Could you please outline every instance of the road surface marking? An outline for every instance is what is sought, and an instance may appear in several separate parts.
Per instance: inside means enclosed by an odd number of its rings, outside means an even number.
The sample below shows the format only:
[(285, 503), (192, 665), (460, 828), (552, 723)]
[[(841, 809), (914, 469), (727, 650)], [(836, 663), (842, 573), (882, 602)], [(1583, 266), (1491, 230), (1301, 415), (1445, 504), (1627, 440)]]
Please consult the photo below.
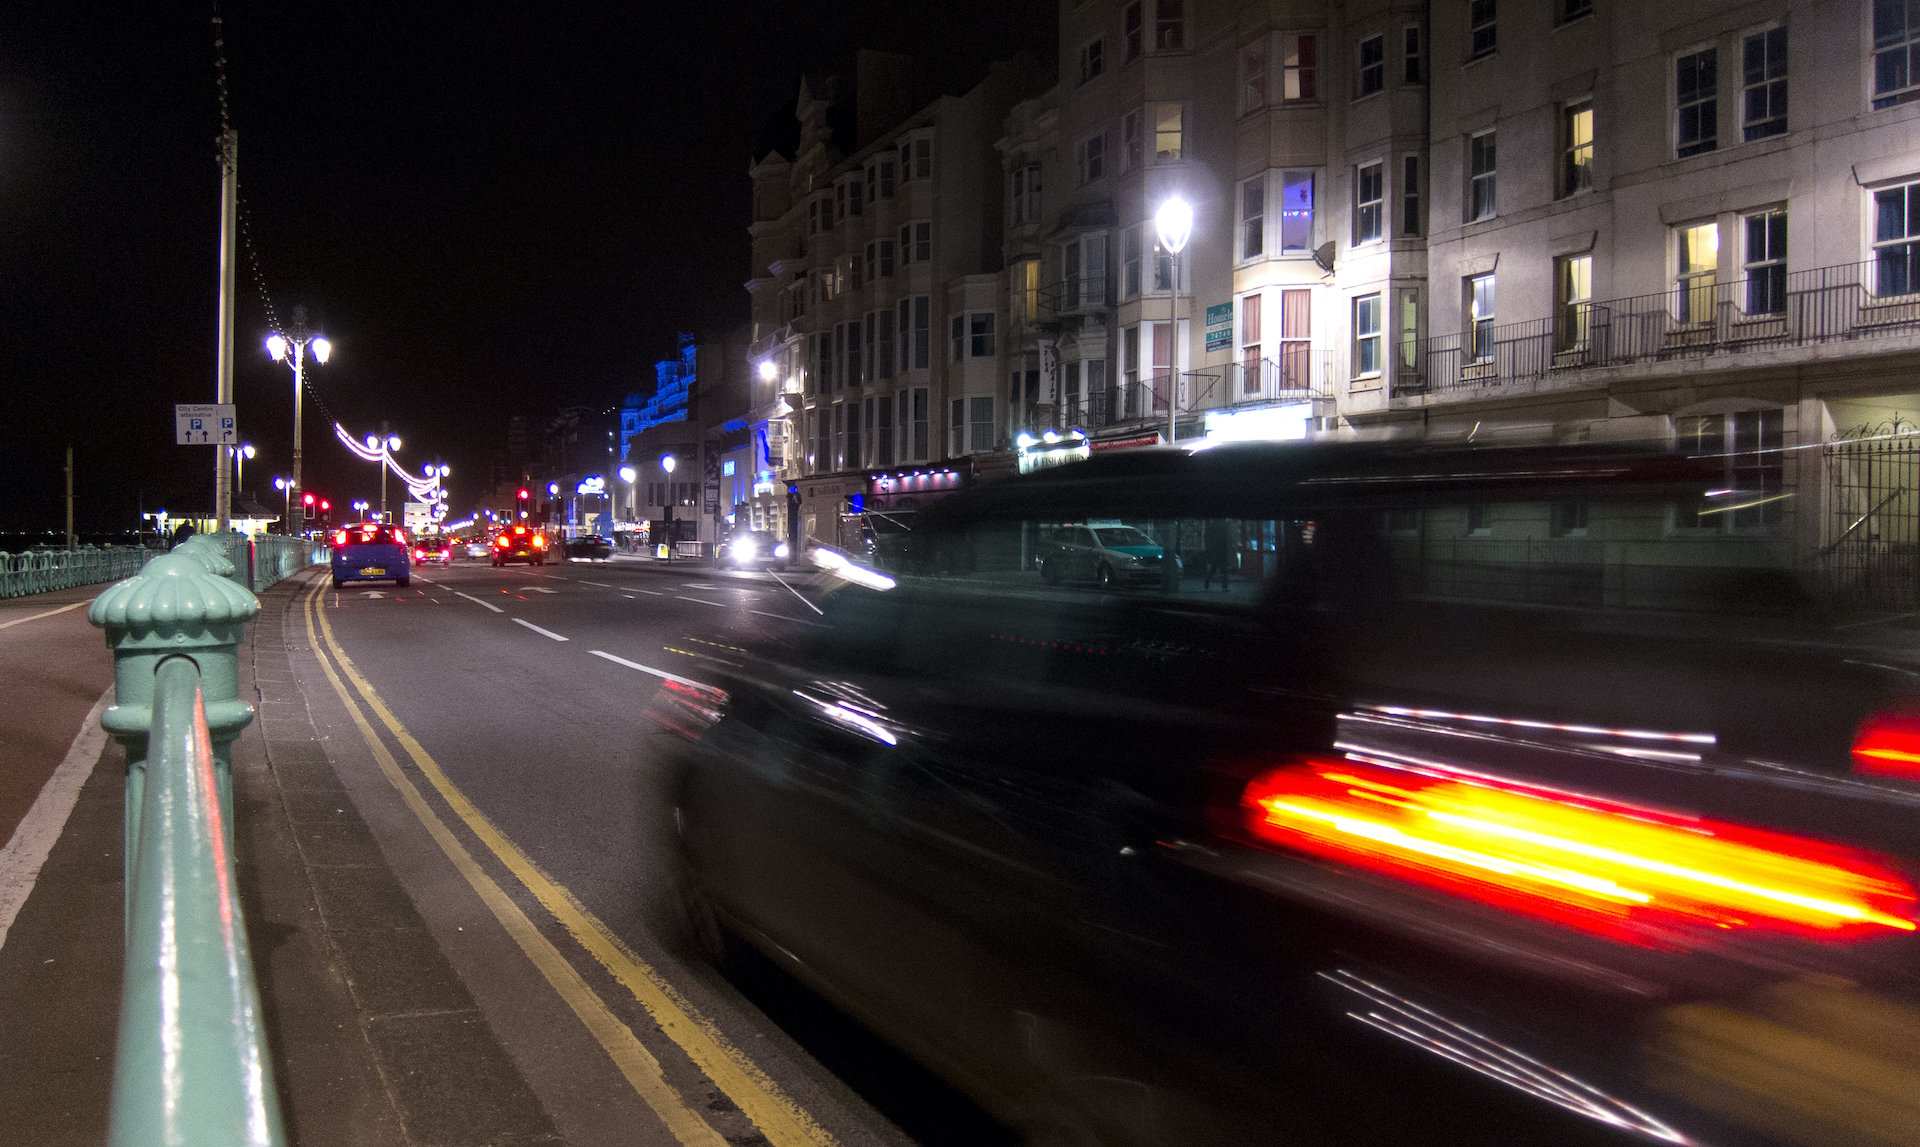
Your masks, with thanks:
[(49, 778), (4, 848), (0, 848), (0, 947), (4, 946), (8, 930), (35, 886), (40, 869), (68, 819), (79, 792), (91, 774), (105, 746), (107, 736), (99, 721), (114, 692), (110, 687), (92, 706), (63, 760)]
[[(312, 598), (307, 599), (306, 626), (318, 662), (370, 748), (384, 774), (435, 841), (541, 973), (601, 1045), (621, 1073), (684, 1147), (726, 1147), (726, 1142), (665, 1079), (660, 1064), (501, 887), (486, 874), (427, 801), (382, 742), (324, 654), (314, 624)], [(396, 722), (335, 641), (323, 614), (320, 625), (328, 651), (388, 728), (398, 730)], [(500, 834), (454, 789), (459, 801), (448, 798), (456, 813), (472, 827), (498, 853), (498, 847), (487, 836)], [(400, 730), (396, 733), (415, 761), (432, 763), (411, 737)], [(428, 776), (445, 798), (452, 787), (435, 764)], [(499, 841), (530, 866), (516, 847), (502, 837)]]
[(624, 594), (623, 597), (630, 600), (634, 599), (632, 594)]
[(569, 638), (559, 635), (518, 617), (511, 619), (516, 623), (558, 642), (567, 642)]
[(6, 629), (19, 624), (51, 616), (89, 605), (93, 599), (74, 603), (50, 610), (5, 622), (0, 624), (0, 630)]
[(681, 600), (725, 608), (727, 603), (720, 603), (682, 596), (683, 595), (675, 595), (677, 600)]
[(699, 684), (690, 679), (642, 664), (600, 650), (589, 650), (591, 654), (630, 668), (660, 677), (664, 679), (691, 685)]
[(666, 596), (662, 591), (654, 591), (641, 588), (638, 592), (656, 596)]
[(459, 591), (453, 591), (456, 595), (482, 606), (496, 613), (504, 613), (503, 609), (483, 600)]
[(432, 585), (438, 583), (414, 574), (415, 579), (425, 584)]
[(596, 587), (613, 589), (615, 587), (602, 583), (588, 581), (581, 579), (579, 583)]
[(359, 596), (370, 599), (384, 599), (386, 595), (378, 591), (370, 590)]
[(710, 583), (682, 583), (682, 588), (688, 588), (702, 590), (720, 589), (724, 587)]
[(533, 586), (516, 587), (521, 590), (536, 592), (547, 594), (556, 594), (558, 591), (548, 587)]
[[(659, 1026), (776, 1147), (838, 1147), (838, 1142), (671, 985), (564, 888), (553, 881), (479, 811), (394, 716), (336, 643), (328, 619), (309, 607), (307, 624), (312, 647), (321, 650), (312, 632), (316, 615), (328, 649), (360, 694), (455, 813), (566, 929), (632, 994)], [(482, 880), (501, 897), (496, 912), (511, 911), (526, 923), (531, 940), (551, 947), (470, 858), (395, 765), (389, 776), (404, 794), (411, 790), (416, 814), (442, 828), (436, 836), (456, 864), (464, 857), (469, 867), (461, 869), (477, 887)], [(627, 1075), (650, 1104), (655, 1103), (641, 1082), (657, 1082), (674, 1101), (680, 1098), (660, 1077), (658, 1063), (617, 1019), (602, 1042), (626, 1072), (625, 1064), (606, 1040), (624, 1038), (653, 1070), (644, 1078)], [(551, 952), (579, 990), (582, 1006), (593, 1005), (609, 1016), (605, 1006), (555, 950)], [(320, 662), (357, 720), (363, 720), (321, 655)], [(601, 652), (600, 656), (640, 669), (647, 668)], [(377, 745), (377, 739), (363, 723), (362, 734)], [(682, 1142), (719, 1143), (718, 1139), (687, 1140)]]
[(800, 618), (757, 610), (750, 610), (746, 611), (760, 616), (819, 627), (825, 627), (820, 623)]

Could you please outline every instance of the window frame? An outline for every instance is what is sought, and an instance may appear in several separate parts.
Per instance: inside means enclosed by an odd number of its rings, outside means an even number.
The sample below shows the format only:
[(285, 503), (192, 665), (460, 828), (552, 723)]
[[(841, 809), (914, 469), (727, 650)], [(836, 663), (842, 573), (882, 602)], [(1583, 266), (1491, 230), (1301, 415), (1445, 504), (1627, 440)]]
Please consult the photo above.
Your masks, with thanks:
[(1270, 37), (1262, 36), (1243, 45), (1240, 50), (1239, 114), (1245, 116), (1264, 109), (1269, 104), (1270, 76), (1268, 65), (1271, 54)]
[(1352, 376), (1355, 380), (1384, 376), (1383, 291), (1374, 291), (1352, 297), (1353, 340), (1352, 347)]
[[(1672, 56), (1673, 155), (1677, 160), (1718, 151), (1718, 98), (1719, 92), (1718, 43), (1696, 45), (1676, 52)], [(1711, 68), (1711, 77), (1703, 87), (1698, 75), (1703, 58)], [(1686, 86), (1687, 66), (1693, 61), (1694, 78), (1690, 88)], [(1695, 135), (1687, 135), (1690, 113)]]
[(1480, 60), (1497, 52), (1497, 10), (1495, 0), (1468, 0), (1467, 12), (1468, 34), (1468, 61)]
[(1106, 131), (1102, 129), (1081, 138), (1075, 145), (1077, 187), (1085, 187), (1104, 177)]
[[(1386, 86), (1385, 80), (1386, 56), (1384, 32), (1376, 32), (1357, 41), (1355, 48), (1355, 93), (1353, 98), (1357, 101), (1384, 91)], [(1378, 54), (1369, 60), (1369, 48)]]
[[(1720, 280), (1719, 268), (1723, 252), (1719, 218), (1680, 223), (1671, 227), (1673, 259), (1674, 321), (1681, 326), (1697, 326), (1712, 322), (1717, 290)], [(1713, 257), (1712, 266), (1698, 266), (1691, 261), (1692, 237), (1702, 233), (1711, 234)], [(1695, 310), (1705, 305), (1705, 316), (1696, 316)]]
[[(1785, 206), (1743, 212), (1740, 217), (1742, 281), (1747, 285), (1743, 293), (1743, 313), (1749, 316), (1767, 316), (1784, 315), (1787, 309), (1788, 240), (1788, 212)], [(1756, 223), (1763, 247), (1755, 257)], [(1756, 277), (1757, 270), (1765, 277)]]
[(997, 356), (996, 348), (995, 311), (990, 311), (968, 312), (967, 320), (968, 358), (992, 358)]
[[(1280, 249), (1278, 253), (1280, 257), (1297, 256), (1312, 257), (1316, 232), (1317, 184), (1318, 168), (1289, 168), (1280, 170)], [(1293, 210), (1289, 206), (1288, 191), (1304, 184), (1307, 189), (1308, 202), (1305, 225), (1306, 243), (1298, 247), (1288, 246), (1289, 229), (1288, 219)]]
[(1236, 262), (1242, 263), (1266, 257), (1265, 242), (1268, 186), (1267, 173), (1263, 172), (1241, 181), (1238, 198), (1240, 211)]
[[(1497, 201), (1497, 158), (1498, 148), (1497, 129), (1489, 129), (1470, 135), (1467, 140), (1468, 156), (1468, 192), (1465, 203), (1467, 210), (1466, 222), (1474, 222), (1492, 218), (1498, 214)], [(1486, 159), (1485, 170), (1480, 170), (1483, 152)]]
[(1402, 48), (1403, 74), (1402, 84), (1419, 85), (1425, 82), (1423, 39), (1423, 31), (1420, 25), (1403, 25)]
[[(1186, 51), (1185, 33), (1185, 0), (1154, 0), (1154, 52), (1158, 54)], [(1167, 16), (1169, 11), (1173, 13), (1172, 17)]]
[(1494, 342), (1491, 333), (1497, 320), (1497, 279), (1494, 271), (1464, 277), (1468, 340), (1466, 362), (1474, 364), (1489, 363), (1495, 360)]
[(1141, 58), (1144, 53), (1145, 38), (1144, 0), (1134, 0), (1122, 9), (1123, 66)]
[(1556, 354), (1583, 351), (1590, 347), (1592, 299), (1592, 256), (1589, 252), (1556, 257), (1554, 268), (1554, 349)]
[[(1559, 120), (1560, 133), (1559, 197), (1564, 198), (1593, 191), (1593, 165), (1596, 148), (1594, 126), (1594, 102), (1590, 94), (1561, 104)], [(1578, 138), (1579, 118), (1586, 116), (1584, 142)]]
[(1382, 240), (1386, 236), (1385, 217), (1385, 163), (1377, 159), (1356, 166), (1354, 184), (1355, 190), (1353, 244), (1357, 246)]
[[(1789, 54), (1790, 44), (1787, 27), (1782, 23), (1745, 33), (1740, 37), (1741, 91), (1739, 106), (1743, 142), (1749, 143), (1787, 133), (1789, 129), (1790, 99)], [(1756, 82), (1752, 57), (1756, 43), (1761, 49), (1761, 74)], [(1753, 115), (1755, 96), (1761, 97), (1767, 114), (1758, 119)], [(1778, 55), (1775, 60), (1776, 38)]]
[[(1875, 268), (1874, 295), (1878, 298), (1903, 297), (1920, 293), (1920, 181), (1908, 181), (1867, 190), (1871, 198), (1869, 206), (1872, 229), (1871, 246)], [(1882, 235), (1882, 226), (1886, 221), (1886, 197), (1895, 193), (1900, 195), (1899, 215), (1903, 228), (1899, 235)], [(1897, 269), (1898, 275), (1889, 275), (1889, 269)], [(1897, 264), (1890, 257), (1900, 259)]]
[[(1157, 165), (1175, 164), (1185, 162), (1189, 150), (1186, 145), (1190, 131), (1186, 102), (1182, 101), (1154, 101), (1145, 105), (1143, 110), (1153, 113), (1155, 146), (1150, 163)], [(1179, 147), (1170, 153), (1162, 149), (1161, 145), (1168, 133), (1164, 130), (1165, 110), (1171, 108), (1178, 108), (1178, 126), (1175, 133)]]
[[(1879, 4), (1869, 4), (1865, 32), (1869, 55), (1868, 77), (1871, 109), (1882, 110), (1920, 99), (1920, 18), (1915, 18), (1900, 35), (1883, 34), (1878, 27)], [(1895, 63), (1897, 53), (1898, 73), (1904, 74), (1906, 83), (1887, 87), (1882, 86), (1883, 77), (1890, 75), (1886, 65)]]
[(1420, 182), (1420, 157), (1416, 154), (1403, 155), (1400, 195), (1402, 212), (1401, 223), (1401, 234), (1405, 237), (1419, 237), (1425, 233), (1425, 217)]
[[(1285, 103), (1308, 103), (1320, 101), (1318, 81), (1318, 31), (1281, 33), (1280, 69), (1281, 83), (1278, 101)], [(1288, 95), (1288, 91), (1295, 91), (1300, 94)], [(1289, 60), (1299, 61), (1290, 64)]]
[(1081, 86), (1104, 74), (1104, 34), (1084, 42), (1079, 48), (1078, 57), (1080, 75), (1079, 82)]

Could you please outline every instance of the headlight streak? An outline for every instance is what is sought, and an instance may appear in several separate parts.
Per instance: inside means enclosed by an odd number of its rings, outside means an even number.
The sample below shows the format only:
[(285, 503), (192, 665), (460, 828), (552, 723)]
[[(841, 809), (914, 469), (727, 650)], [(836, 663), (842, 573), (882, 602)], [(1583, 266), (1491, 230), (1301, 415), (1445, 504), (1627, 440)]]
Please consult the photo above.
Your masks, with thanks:
[(1262, 840), (1636, 945), (1682, 943), (1672, 927), (1783, 931), (1829, 939), (1857, 939), (1889, 930), (1913, 932), (1914, 889), (1901, 876), (1863, 855), (1820, 842), (1622, 804), (1430, 765), (1418, 768), (1349, 754), (1348, 759), (1313, 758), (1263, 774), (1247, 787), (1248, 830)]
[(1664, 1142), (1689, 1145), (1692, 1140), (1654, 1116), (1583, 1081), (1346, 970), (1318, 973), (1320, 977), (1365, 999), (1373, 1008), (1365, 1012), (1348, 1011), (1347, 1016), (1501, 1083), (1585, 1117)]
[(1675, 733), (1650, 730), (1626, 729), (1550, 722), (1384, 705), (1366, 706), (1369, 711), (1400, 717), (1497, 725), (1591, 736), (1607, 736), (1645, 740), (1669, 741), (1712, 746), (1718, 742), (1713, 733)]
[(866, 712), (844, 701), (827, 702), (797, 690), (792, 694), (816, 706), (827, 719), (872, 740), (891, 746), (898, 746), (898, 737), (877, 720), (878, 714)]
[(893, 579), (851, 561), (836, 551), (822, 547), (809, 551), (809, 557), (815, 565), (844, 580), (877, 591), (891, 590), (897, 584)]

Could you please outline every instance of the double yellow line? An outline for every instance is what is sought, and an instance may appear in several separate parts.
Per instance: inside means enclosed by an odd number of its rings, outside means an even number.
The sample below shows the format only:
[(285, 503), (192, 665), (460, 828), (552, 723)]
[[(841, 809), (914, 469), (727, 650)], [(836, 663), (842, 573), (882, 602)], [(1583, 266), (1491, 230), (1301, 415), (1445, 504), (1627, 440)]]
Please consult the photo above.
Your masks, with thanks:
[(550, 878), (480, 812), (398, 720), (341, 649), (319, 604), (324, 582), (317, 581), (302, 599), (306, 630), (317, 660), (384, 773), (422, 824), (514, 940), (591, 1033), (638, 1094), (685, 1147), (726, 1147), (726, 1142), (663, 1076), (661, 1065), (502, 888), (479, 865), (395, 759), (366, 716), (369, 710), (384, 726), (451, 811), (601, 965), (626, 987), (662, 1030), (775, 1147), (836, 1147), (836, 1140), (677, 991), (562, 886)]

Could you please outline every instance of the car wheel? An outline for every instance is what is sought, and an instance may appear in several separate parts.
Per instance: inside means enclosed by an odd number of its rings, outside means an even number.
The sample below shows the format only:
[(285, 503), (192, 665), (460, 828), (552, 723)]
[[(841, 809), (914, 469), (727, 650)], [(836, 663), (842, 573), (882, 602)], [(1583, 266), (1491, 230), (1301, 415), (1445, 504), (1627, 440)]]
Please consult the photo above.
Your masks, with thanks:
[(1103, 588), (1110, 587), (1113, 579), (1113, 573), (1111, 567), (1103, 562), (1098, 566), (1095, 576), (1096, 583)]
[(1062, 580), (1058, 569), (1055, 563), (1048, 561), (1041, 564), (1041, 574), (1044, 582), (1051, 586), (1058, 586)]
[(341, 578), (336, 576), (331, 579), (333, 588), (337, 590), (341, 588), (343, 583)]
[(396, 579), (398, 588), (406, 588), (410, 587), (410, 577), (403, 577), (398, 579)]

